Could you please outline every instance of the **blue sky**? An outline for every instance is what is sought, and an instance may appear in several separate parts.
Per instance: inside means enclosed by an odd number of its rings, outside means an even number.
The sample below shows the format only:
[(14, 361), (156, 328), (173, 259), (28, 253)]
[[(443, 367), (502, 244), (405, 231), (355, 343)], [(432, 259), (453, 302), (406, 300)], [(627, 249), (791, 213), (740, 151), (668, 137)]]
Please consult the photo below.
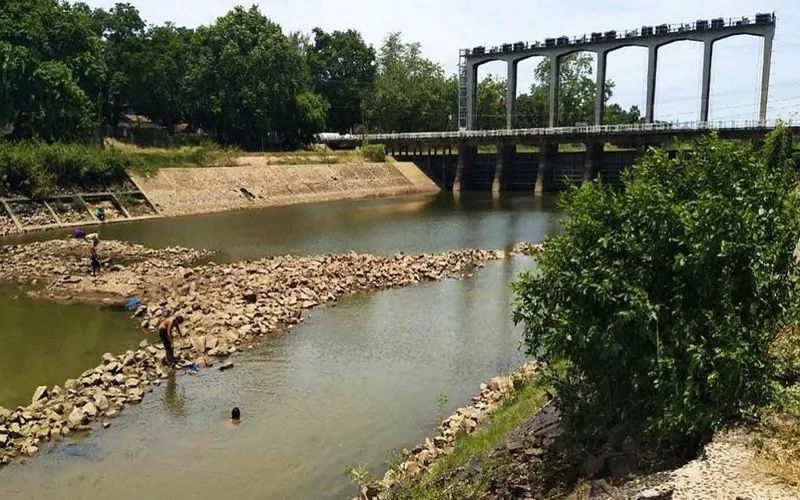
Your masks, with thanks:
[[(648, 0), (563, 1), (517, 0), (498, 1), (452, 0), (265, 0), (257, 1), (217, 0), (127, 0), (138, 7), (144, 18), (151, 23), (174, 22), (178, 25), (193, 27), (211, 22), (236, 5), (257, 4), (263, 13), (282, 26), (285, 32), (299, 30), (307, 32), (317, 25), (326, 30), (354, 28), (361, 32), (367, 42), (378, 46), (388, 32), (401, 31), (405, 41), (420, 41), (424, 55), (440, 63), (449, 72), (456, 72), (459, 48), (565, 35), (571, 36), (596, 31), (631, 29), (647, 24), (676, 23), (719, 17), (753, 16), (757, 12), (776, 12), (778, 20), (773, 49), (770, 95), (769, 118), (800, 119), (800, 3), (795, 0), (660, 1)], [(762, 47), (760, 38), (742, 36), (729, 38), (715, 46), (712, 80), (711, 120), (749, 120), (757, 117)], [(672, 44), (659, 52), (656, 119), (690, 121), (699, 117), (701, 45), (687, 42)], [(627, 107), (635, 104), (643, 108), (645, 92), (646, 52), (632, 47), (615, 52), (608, 60), (608, 77), (616, 82), (612, 101)], [(530, 84), (535, 59), (520, 66), (519, 92)], [(506, 73), (502, 63), (490, 63), (481, 67), (480, 76)], [(110, 7), (116, 0), (83, 0), (93, 6)]]

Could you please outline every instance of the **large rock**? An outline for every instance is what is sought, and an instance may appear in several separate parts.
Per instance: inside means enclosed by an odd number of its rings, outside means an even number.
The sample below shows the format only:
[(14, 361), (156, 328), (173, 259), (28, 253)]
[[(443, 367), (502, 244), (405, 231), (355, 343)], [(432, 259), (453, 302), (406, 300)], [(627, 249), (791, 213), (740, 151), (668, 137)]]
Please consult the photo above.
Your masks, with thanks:
[(31, 402), (35, 404), (41, 400), (47, 399), (48, 394), (48, 390), (47, 386), (38, 386), (33, 395)]
[(97, 407), (91, 402), (87, 402), (82, 408), (83, 412), (89, 417), (93, 417), (92, 418), (96, 416), (98, 412)]
[(83, 424), (86, 419), (86, 415), (84, 413), (82, 409), (76, 406), (72, 410), (67, 419), (67, 423), (69, 428), (75, 428)]

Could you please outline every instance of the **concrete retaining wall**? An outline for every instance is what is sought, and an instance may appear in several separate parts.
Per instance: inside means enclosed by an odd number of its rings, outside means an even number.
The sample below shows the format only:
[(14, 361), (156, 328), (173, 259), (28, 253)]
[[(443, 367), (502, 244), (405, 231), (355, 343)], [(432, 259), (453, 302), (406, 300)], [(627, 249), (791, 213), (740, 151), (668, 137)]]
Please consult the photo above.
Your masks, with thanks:
[(164, 216), (181, 215), (239, 209), (325, 201), (435, 192), (440, 189), (412, 163), (401, 162), (297, 165), (268, 165), (262, 157), (242, 157), (239, 166), (225, 167), (164, 168), (152, 179), (132, 174), (132, 180)]

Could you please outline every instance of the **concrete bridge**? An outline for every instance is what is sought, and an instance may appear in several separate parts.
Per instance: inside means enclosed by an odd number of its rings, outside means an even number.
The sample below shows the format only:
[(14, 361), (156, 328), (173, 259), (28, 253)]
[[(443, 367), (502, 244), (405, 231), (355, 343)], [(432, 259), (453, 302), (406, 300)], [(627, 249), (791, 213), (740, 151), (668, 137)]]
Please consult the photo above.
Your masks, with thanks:
[[(460, 51), (459, 78), (459, 131), (370, 134), (361, 136), (325, 134), (321, 141), (333, 147), (356, 147), (364, 141), (386, 145), (387, 153), (410, 159), (427, 156), (427, 165), (431, 166), (431, 154), (452, 157), (453, 146), (457, 147), (457, 157), (447, 182), (439, 183), (456, 191), (472, 187), (479, 145), (497, 147), (497, 154), (492, 156), (491, 183), (493, 192), (508, 189), (511, 183), (509, 169), (518, 168), (517, 146), (533, 146), (539, 151), (532, 157), (529, 152), (522, 163), (534, 161), (538, 164), (530, 173), (535, 176), (534, 192), (550, 191), (557, 187), (564, 171), (559, 169), (564, 155), (559, 156), (559, 144), (583, 144), (581, 175), (575, 175), (576, 156), (572, 151), (569, 162), (572, 180), (593, 179), (600, 171), (617, 177), (627, 163), (614, 162), (616, 170), (608, 171), (608, 152), (604, 151), (606, 144), (637, 153), (626, 156), (628, 163), (648, 147), (667, 143), (676, 139), (687, 139), (714, 131), (722, 138), (760, 141), (777, 124), (766, 120), (771, 55), (776, 21), (774, 14), (758, 14), (753, 18), (699, 20), (690, 24), (645, 26), (637, 30), (597, 32), (575, 38), (563, 37), (546, 39), (542, 42), (515, 42), (489, 48), (480, 46)], [(750, 35), (763, 37), (759, 120), (708, 122), (713, 47), (715, 42), (735, 35)], [(704, 46), (701, 98), (699, 121), (678, 123), (653, 122), (658, 49), (665, 45), (682, 40), (700, 41)], [(606, 56), (615, 50), (629, 46), (645, 47), (648, 51), (646, 114), (643, 124), (603, 125)], [(560, 59), (579, 50), (597, 54), (597, 83), (594, 125), (557, 126), (558, 80)], [(512, 127), (515, 113), (517, 66), (520, 61), (533, 56), (546, 56), (550, 62), (549, 85), (549, 127), (517, 129)], [(477, 69), (481, 65), (494, 60), (506, 61), (508, 69), (508, 94), (506, 98), (506, 128), (497, 130), (475, 130), (477, 110)], [(447, 162), (442, 160), (442, 173)]]
[[(490, 156), (493, 161), (491, 189), (496, 192), (511, 188), (509, 178), (518, 179), (518, 174), (509, 171), (533, 159), (537, 164), (532, 168), (526, 167), (533, 178), (531, 184), (535, 193), (555, 190), (562, 184), (563, 170), (559, 170), (560, 161), (559, 144), (582, 145), (583, 152), (569, 154), (572, 173), (568, 176), (574, 181), (593, 179), (602, 171), (604, 179), (618, 178), (620, 172), (649, 147), (667, 144), (677, 139), (689, 139), (713, 132), (725, 139), (748, 140), (758, 142), (780, 122), (792, 129), (795, 134), (800, 133), (800, 125), (787, 121), (750, 121), (651, 123), (522, 129), (472, 130), (408, 133), (326, 136), (321, 141), (335, 148), (355, 148), (365, 142), (383, 144), (390, 155), (417, 162), (424, 170), (432, 164), (440, 164), (450, 174), (440, 174), (448, 179), (443, 182), (438, 173), (433, 177), (443, 188), (451, 188), (456, 191), (471, 188), (479, 157), (477, 149), (481, 146), (496, 147), (497, 154)], [(609, 171), (608, 158), (610, 150), (605, 152), (605, 145), (613, 146), (613, 150), (622, 150), (630, 152), (623, 163), (613, 162), (613, 168)], [(534, 154), (517, 154), (517, 145), (539, 150)], [(575, 175), (577, 161), (581, 163), (579, 175)], [(448, 158), (455, 159), (450, 169)], [(517, 180), (518, 187), (528, 185)]]

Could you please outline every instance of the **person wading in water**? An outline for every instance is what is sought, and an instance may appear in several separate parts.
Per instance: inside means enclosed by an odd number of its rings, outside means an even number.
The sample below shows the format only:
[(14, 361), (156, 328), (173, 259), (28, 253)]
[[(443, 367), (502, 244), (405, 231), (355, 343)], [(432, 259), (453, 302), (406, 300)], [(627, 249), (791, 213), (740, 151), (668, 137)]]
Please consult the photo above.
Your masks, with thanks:
[(181, 333), (180, 326), (183, 322), (183, 317), (180, 315), (176, 315), (161, 322), (158, 329), (160, 338), (163, 344), (166, 354), (166, 361), (170, 366), (174, 367), (176, 363), (172, 342), (173, 330), (179, 334)]

